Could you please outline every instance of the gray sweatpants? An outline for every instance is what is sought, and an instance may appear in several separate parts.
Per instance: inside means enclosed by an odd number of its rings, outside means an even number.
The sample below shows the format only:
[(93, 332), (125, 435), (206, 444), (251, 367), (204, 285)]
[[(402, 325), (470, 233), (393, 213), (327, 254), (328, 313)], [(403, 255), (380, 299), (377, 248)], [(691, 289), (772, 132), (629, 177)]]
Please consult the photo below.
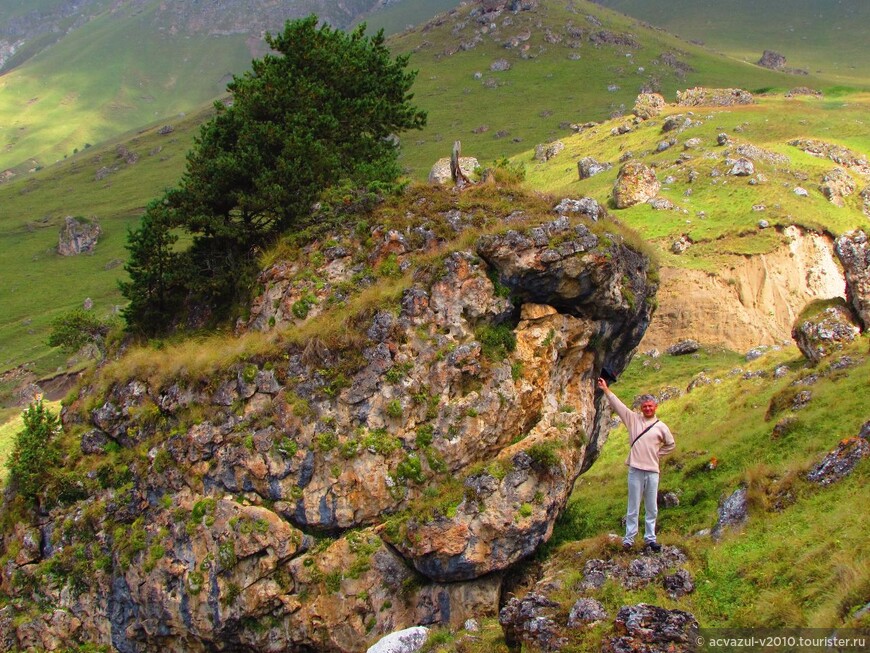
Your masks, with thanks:
[(626, 531), (623, 542), (631, 545), (638, 533), (638, 523), (640, 504), (642, 498), (645, 506), (645, 523), (644, 542), (656, 542), (656, 535), (655, 528), (657, 516), (657, 495), (659, 479), (659, 473), (629, 467), (628, 478), (628, 503), (626, 517)]

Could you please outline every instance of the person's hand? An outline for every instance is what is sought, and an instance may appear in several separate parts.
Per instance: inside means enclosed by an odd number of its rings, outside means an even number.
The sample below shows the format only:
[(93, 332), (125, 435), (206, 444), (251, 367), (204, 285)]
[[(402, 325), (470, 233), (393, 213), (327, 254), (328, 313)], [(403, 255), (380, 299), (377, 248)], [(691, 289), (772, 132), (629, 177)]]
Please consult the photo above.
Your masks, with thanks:
[(598, 377), (597, 384), (598, 388), (599, 388), (605, 392), (609, 390), (607, 382), (602, 378)]

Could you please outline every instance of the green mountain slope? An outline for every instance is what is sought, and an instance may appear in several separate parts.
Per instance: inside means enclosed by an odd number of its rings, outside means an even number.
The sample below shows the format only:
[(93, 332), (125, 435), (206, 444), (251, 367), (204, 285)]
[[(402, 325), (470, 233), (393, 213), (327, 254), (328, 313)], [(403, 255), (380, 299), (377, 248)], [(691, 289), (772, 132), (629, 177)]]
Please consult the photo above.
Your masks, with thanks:
[(751, 62), (757, 62), (765, 49), (777, 51), (786, 56), (788, 65), (833, 77), (840, 83), (866, 86), (870, 78), (870, 52), (866, 49), (867, 27), (870, 22), (870, 4), (862, 0), (770, 0), (763, 2), (748, 0), (733, 0), (726, 2), (711, 0), (596, 0), (601, 4), (667, 29), (686, 38), (703, 41), (709, 47)]
[[(428, 130), (404, 143), (405, 156), (414, 177), (423, 178), (437, 158), (449, 156), (454, 140), (462, 140), (463, 153), (486, 162), (505, 155), (509, 156), (570, 132), (569, 124), (605, 118), (629, 110), (642, 87), (657, 90), (672, 100), (676, 90), (698, 85), (754, 89), (769, 87), (788, 89), (798, 84), (794, 76), (769, 70), (725, 57), (588, 2), (544, 2), (536, 10), (483, 15), (477, 5), (466, 5), (448, 15), (397, 36), (390, 42), (395, 51), (412, 53), (411, 65), (421, 70), (414, 89), (417, 102), (430, 113)], [(799, 84), (821, 87), (832, 83), (824, 77), (800, 77)], [(511, 69), (497, 72), (490, 68), (503, 60)]]
[[(223, 93), (232, 75), (245, 71), (253, 58), (265, 53), (264, 31), (279, 32), (286, 20), (316, 13), (322, 20), (343, 28), (379, 4), (376, 0), (354, 0), (342, 3), (311, 0), (280, 4), (263, 0), (229, 0), (219, 4), (208, 3), (160, 2), (156, 0), (113, 2), (90, 0), (73, 5), (45, 0), (36, 4), (1, 0), (0, 5), (0, 70), (7, 71), (0, 78), (0, 171), (11, 169), (19, 173), (53, 163), (90, 144), (95, 144), (157, 119), (173, 117), (195, 109)], [(418, 2), (414, 14), (425, 20), (435, 12)]]

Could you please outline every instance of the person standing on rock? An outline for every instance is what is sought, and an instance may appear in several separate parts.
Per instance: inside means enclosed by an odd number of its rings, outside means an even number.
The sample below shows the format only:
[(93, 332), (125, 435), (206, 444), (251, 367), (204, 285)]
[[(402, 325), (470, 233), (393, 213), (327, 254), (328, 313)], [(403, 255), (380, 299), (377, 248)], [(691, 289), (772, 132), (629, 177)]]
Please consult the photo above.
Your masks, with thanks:
[(672, 452), (675, 447), (675, 441), (668, 427), (655, 416), (658, 405), (653, 395), (643, 395), (640, 399), (640, 414), (631, 410), (609, 389), (606, 379), (598, 378), (597, 386), (603, 390), (608, 401), (628, 430), (630, 449), (626, 464), (629, 468), (628, 475), (628, 499), (626, 517), (626, 531), (623, 540), (623, 549), (630, 550), (638, 533), (638, 522), (641, 498), (645, 507), (645, 527), (644, 536), (645, 548), (654, 552), (661, 551), (661, 546), (656, 542), (657, 497), (659, 478), (659, 458)]

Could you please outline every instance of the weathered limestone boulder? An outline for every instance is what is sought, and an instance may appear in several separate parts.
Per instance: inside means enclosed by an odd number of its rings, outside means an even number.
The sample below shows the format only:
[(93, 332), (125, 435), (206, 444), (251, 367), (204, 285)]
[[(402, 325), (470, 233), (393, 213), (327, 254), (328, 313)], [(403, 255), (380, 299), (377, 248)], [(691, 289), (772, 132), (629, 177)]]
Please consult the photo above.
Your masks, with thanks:
[(850, 174), (845, 169), (837, 167), (833, 169), (824, 175), (819, 189), (828, 200), (833, 204), (840, 207), (845, 205), (844, 198), (854, 193), (856, 189), (856, 185)]
[(429, 629), (422, 626), (416, 626), (392, 633), (380, 640), (368, 649), (366, 653), (416, 653), (424, 645), (428, 638)]
[(569, 614), (567, 625), (572, 628), (596, 623), (608, 618), (608, 614), (600, 602), (595, 599), (589, 598), (580, 598), (573, 605)]
[(826, 158), (847, 169), (853, 170), (864, 176), (870, 176), (870, 164), (867, 157), (861, 153), (857, 153), (843, 146), (815, 139), (793, 139), (787, 143), (817, 158)]
[(612, 167), (610, 163), (598, 161), (592, 157), (584, 157), (578, 161), (578, 169), (579, 177), (581, 180), (589, 178)]
[(742, 525), (747, 521), (748, 517), (747, 492), (745, 487), (740, 487), (721, 503), (718, 509), (718, 519), (711, 532), (713, 538), (719, 538), (728, 529), (736, 528)]
[(837, 447), (831, 452), (807, 474), (808, 480), (824, 486), (838, 481), (848, 475), (862, 459), (870, 454), (870, 420), (862, 426), (858, 435), (846, 438), (838, 443)]
[(653, 169), (639, 161), (628, 161), (620, 170), (613, 191), (613, 198), (616, 208), (626, 208), (649, 200), (655, 197), (659, 191), (661, 186)]
[(521, 599), (514, 597), (509, 600), (499, 613), (499, 620), (505, 635), (505, 640), (510, 650), (518, 650), (523, 643), (533, 646), (535, 650), (551, 653), (561, 650), (567, 643), (567, 639), (562, 635), (556, 620), (556, 612), (559, 604), (539, 594), (532, 592)]
[(581, 214), (587, 217), (593, 221), (597, 221), (606, 216), (606, 210), (600, 205), (598, 201), (590, 197), (584, 197), (579, 199), (568, 198), (564, 198), (554, 207), (553, 211), (560, 215)]
[(757, 63), (757, 65), (774, 70), (780, 70), (785, 68), (787, 61), (785, 56), (772, 50), (764, 50), (763, 55)]
[(657, 93), (642, 93), (637, 96), (633, 109), (634, 114), (643, 120), (646, 120), (659, 115), (666, 105), (664, 97)]
[(858, 318), (864, 330), (870, 329), (870, 244), (865, 230), (858, 229), (840, 236), (835, 243), (835, 251), (844, 271), (846, 283), (846, 297)]
[(700, 348), (700, 343), (693, 339), (684, 339), (671, 346), (666, 350), (669, 355), (677, 356), (691, 354), (697, 352)]
[(61, 256), (73, 256), (85, 253), (93, 253), (101, 233), (101, 228), (98, 223), (82, 218), (76, 218), (72, 216), (66, 216), (59, 235), (57, 251)]
[(812, 307), (799, 317), (792, 330), (792, 336), (803, 355), (811, 362), (817, 363), (822, 359), (841, 350), (845, 344), (849, 343), (859, 336), (860, 330), (849, 307), (844, 302), (832, 305), (822, 309)]
[(755, 103), (751, 93), (743, 89), (727, 88), (713, 88), (696, 87), (677, 92), (677, 104), (681, 106), (731, 106)]
[(560, 153), (565, 147), (562, 141), (557, 140), (557, 141), (550, 143), (538, 144), (535, 149), (534, 160), (544, 162), (548, 161)]
[(734, 162), (729, 172), (730, 175), (739, 176), (749, 176), (754, 174), (754, 164), (749, 159), (741, 158)]
[(608, 653), (623, 653), (661, 651), (672, 653), (688, 653), (697, 650), (697, 634), (700, 626), (692, 614), (681, 610), (670, 610), (656, 606), (641, 603), (633, 606), (623, 606), (618, 612), (615, 623), (615, 635), (602, 641), (602, 651)]
[[(429, 184), (447, 184), (452, 182), (451, 169), (449, 156), (438, 160), (431, 169), (428, 178)], [(479, 161), (474, 157), (460, 157), (459, 162), (461, 171), (467, 176), (472, 176), (479, 167)]]

